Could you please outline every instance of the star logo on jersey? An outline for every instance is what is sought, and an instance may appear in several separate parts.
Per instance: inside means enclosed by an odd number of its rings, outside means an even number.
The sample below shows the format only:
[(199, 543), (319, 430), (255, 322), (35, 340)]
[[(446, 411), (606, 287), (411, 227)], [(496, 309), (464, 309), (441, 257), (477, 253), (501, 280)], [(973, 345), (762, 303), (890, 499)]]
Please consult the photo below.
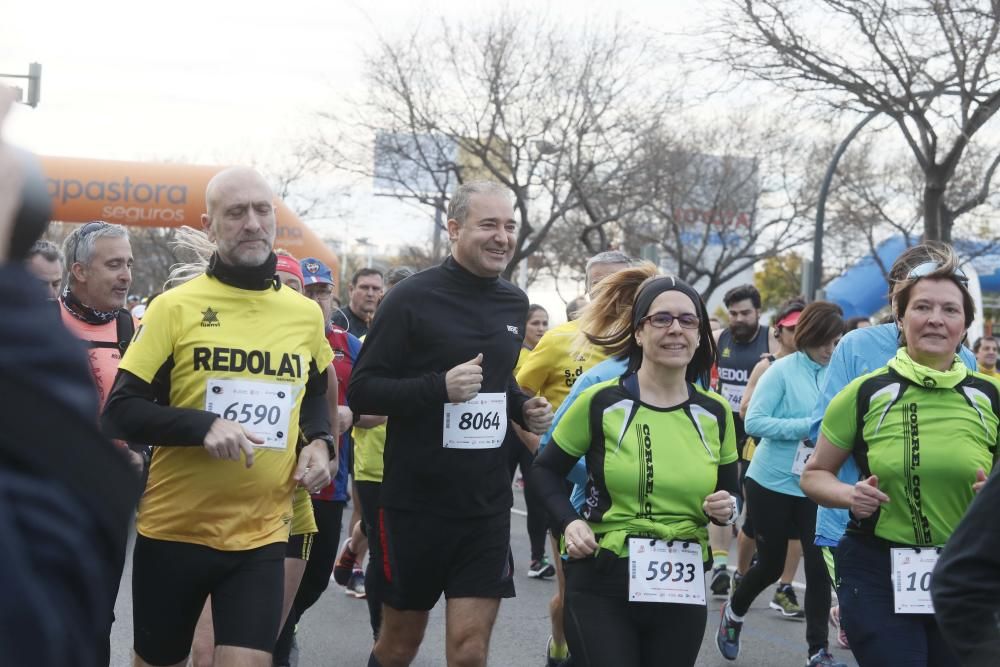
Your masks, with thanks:
[(202, 327), (219, 327), (221, 324), (218, 319), (218, 312), (213, 310), (211, 307), (207, 307), (205, 311), (201, 311), (203, 316), (201, 324)]

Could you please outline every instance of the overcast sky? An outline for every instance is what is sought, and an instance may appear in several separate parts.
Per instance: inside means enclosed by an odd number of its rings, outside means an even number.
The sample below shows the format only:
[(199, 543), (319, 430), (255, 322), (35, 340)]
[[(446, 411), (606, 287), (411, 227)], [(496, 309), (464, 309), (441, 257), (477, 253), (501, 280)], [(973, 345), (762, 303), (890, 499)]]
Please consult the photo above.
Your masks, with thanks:
[[(431, 0), (418, 3), (398, 0), (286, 0), (282, 2), (251, 2), (174, 0), (168, 3), (140, 3), (117, 0), (11, 2), (5, 4), (0, 30), (0, 73), (26, 73), (29, 61), (43, 64), (41, 103), (36, 109), (21, 107), (13, 113), (7, 138), (39, 154), (108, 159), (189, 162), (207, 164), (250, 163), (273, 166), (316, 125), (315, 113), (342, 96), (363, 94), (360, 72), (363, 53), (378, 35), (396, 35), (443, 16), (469, 20), (478, 12), (497, 10), (502, 4)], [(615, 17), (674, 33), (697, 19), (704, 4), (687, 0), (561, 0), (549, 2), (510, 0), (505, 4), (513, 9), (530, 8), (561, 21)], [(344, 220), (318, 225), (322, 237), (377, 238), (380, 243), (423, 242), (430, 233), (431, 213), (373, 198), (364, 188), (338, 207), (351, 213)]]

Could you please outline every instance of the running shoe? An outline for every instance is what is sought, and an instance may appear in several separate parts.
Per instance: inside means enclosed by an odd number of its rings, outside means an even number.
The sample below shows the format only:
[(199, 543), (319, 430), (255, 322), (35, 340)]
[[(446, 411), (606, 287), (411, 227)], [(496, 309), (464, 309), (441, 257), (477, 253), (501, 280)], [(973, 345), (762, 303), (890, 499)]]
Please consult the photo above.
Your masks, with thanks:
[(729, 608), (729, 601), (722, 605), (720, 624), (716, 637), (716, 643), (721, 655), (726, 659), (732, 661), (736, 660), (739, 654), (740, 648), (740, 636), (742, 629), (743, 623), (729, 619), (726, 612)]
[(340, 553), (334, 565), (333, 572), (333, 577), (337, 584), (343, 586), (347, 586), (354, 570), (357, 559), (356, 555), (350, 548), (350, 538), (346, 538)]
[(556, 658), (551, 656), (551, 647), (553, 640), (551, 634), (547, 642), (546, 655), (546, 667), (572, 667), (572, 656), (568, 655), (564, 658)]
[(360, 570), (354, 570), (351, 574), (345, 586), (345, 593), (359, 599), (366, 599), (365, 578), (364, 572)]
[(780, 584), (777, 589), (772, 600), (769, 604), (770, 608), (778, 611), (781, 616), (788, 619), (801, 620), (805, 619), (805, 613), (798, 603), (796, 594), (793, 587), (789, 584)]
[(527, 575), (530, 578), (545, 578), (553, 576), (555, 573), (555, 568), (544, 555), (541, 560), (535, 560), (531, 562)]
[(718, 597), (726, 597), (730, 594), (731, 580), (727, 567), (722, 564), (713, 568), (711, 577), (710, 588), (713, 594)]
[(846, 663), (837, 661), (831, 653), (825, 649), (820, 649), (815, 655), (811, 656), (808, 662), (806, 663), (806, 667), (847, 667)]

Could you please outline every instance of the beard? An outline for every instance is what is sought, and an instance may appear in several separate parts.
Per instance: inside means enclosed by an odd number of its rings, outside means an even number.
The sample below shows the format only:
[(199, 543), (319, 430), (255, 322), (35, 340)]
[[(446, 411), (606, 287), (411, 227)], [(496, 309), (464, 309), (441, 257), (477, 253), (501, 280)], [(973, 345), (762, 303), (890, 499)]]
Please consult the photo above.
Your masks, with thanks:
[(758, 328), (756, 324), (743, 323), (732, 323), (729, 328), (735, 341), (741, 343), (745, 343), (751, 340), (757, 332)]

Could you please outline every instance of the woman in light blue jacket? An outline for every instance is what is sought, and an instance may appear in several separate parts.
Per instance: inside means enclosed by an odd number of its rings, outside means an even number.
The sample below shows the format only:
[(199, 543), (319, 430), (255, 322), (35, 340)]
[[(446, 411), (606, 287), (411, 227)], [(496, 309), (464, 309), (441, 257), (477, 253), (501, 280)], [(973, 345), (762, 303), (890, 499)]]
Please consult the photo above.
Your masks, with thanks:
[(747, 474), (745, 489), (748, 508), (752, 511), (757, 543), (758, 561), (744, 576), (723, 609), (717, 644), (724, 657), (732, 661), (738, 656), (743, 618), (758, 595), (779, 579), (783, 568), (789, 536), (797, 536), (802, 543), (806, 577), (805, 605), (809, 667), (819, 665), (829, 667), (844, 664), (836, 662), (828, 651), (827, 615), (831, 600), (830, 586), (821, 552), (814, 544), (816, 505), (804, 495), (799, 486), (800, 475), (814, 445), (809, 439), (812, 411), (819, 396), (826, 368), (843, 331), (842, 311), (836, 304), (819, 301), (807, 305), (796, 323), (795, 340), (798, 351), (776, 361), (759, 380), (746, 419), (746, 432), (759, 440)]

